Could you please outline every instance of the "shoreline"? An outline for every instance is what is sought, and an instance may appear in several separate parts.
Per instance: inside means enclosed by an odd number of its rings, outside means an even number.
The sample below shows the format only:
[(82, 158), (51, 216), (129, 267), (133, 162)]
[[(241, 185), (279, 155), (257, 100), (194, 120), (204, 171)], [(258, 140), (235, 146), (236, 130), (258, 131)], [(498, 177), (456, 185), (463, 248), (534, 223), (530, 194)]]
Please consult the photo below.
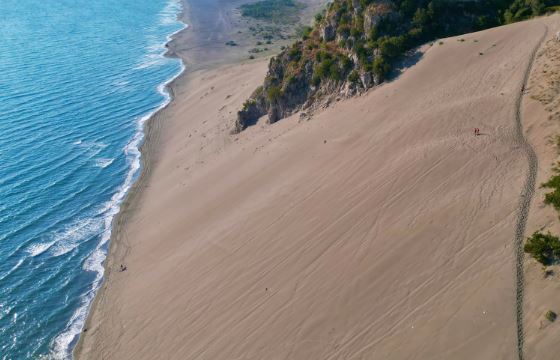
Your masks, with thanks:
[(186, 70), (186, 65), (182, 57), (170, 52), (168, 46), (181, 33), (189, 30), (187, 6), (186, 0), (178, 0), (182, 10), (177, 16), (177, 21), (183, 24), (183, 28), (168, 35), (165, 45), (166, 50), (161, 56), (177, 58), (180, 62), (181, 68), (179, 73), (159, 85), (158, 89), (165, 97), (161, 105), (150, 114), (145, 115), (139, 122), (141, 129), (141, 143), (138, 147), (140, 166), (133, 175), (133, 183), (125, 194), (118, 211), (112, 221), (108, 248), (103, 263), (104, 272), (100, 283), (95, 291), (93, 300), (88, 307), (87, 316), (77, 340), (73, 339), (77, 343), (69, 351), (73, 358), (79, 357), (83, 344), (85, 331), (90, 327), (93, 315), (99, 303), (103, 299), (106, 281), (115, 269), (116, 264), (121, 264), (125, 259), (129, 246), (125, 236), (122, 232), (126, 219), (134, 210), (135, 206), (140, 199), (141, 191), (145, 185), (151, 173), (151, 165), (156, 159), (156, 152), (162, 120), (165, 111), (174, 100), (174, 91), (181, 81), (187, 82), (188, 78)]
[[(144, 120), (141, 120), (143, 134), (140, 146), (138, 147), (140, 164), (132, 184), (126, 193), (112, 222), (108, 248), (102, 265), (104, 269), (102, 278), (88, 307), (87, 316), (77, 340), (74, 338), (75, 345), (68, 350), (73, 358), (79, 358), (83, 350), (84, 336), (89, 329), (96, 324), (93, 318), (100, 305), (104, 300), (107, 282), (112, 274), (119, 268), (120, 264), (124, 264), (130, 248), (125, 228), (128, 221), (139, 207), (142, 200), (142, 191), (146, 186), (150, 178), (153, 166), (158, 160), (162, 127), (167, 116), (166, 112), (175, 100), (175, 95), (179, 89), (187, 87), (190, 81), (200, 72), (240, 64), (246, 60), (240, 56), (248, 48), (240, 47), (231, 55), (218, 61), (209, 61), (211, 56), (193, 56), (186, 50), (179, 50), (177, 46), (196, 38), (198, 34), (193, 27), (192, 4), (185, 0), (178, 0), (182, 9), (177, 15), (177, 21), (182, 23), (185, 27), (168, 35), (165, 45), (166, 50), (161, 56), (179, 59), (181, 66), (181, 70), (178, 74), (159, 85), (163, 94), (169, 96), (153, 113), (146, 115)], [(226, 13), (247, 0), (237, 0), (223, 9)]]

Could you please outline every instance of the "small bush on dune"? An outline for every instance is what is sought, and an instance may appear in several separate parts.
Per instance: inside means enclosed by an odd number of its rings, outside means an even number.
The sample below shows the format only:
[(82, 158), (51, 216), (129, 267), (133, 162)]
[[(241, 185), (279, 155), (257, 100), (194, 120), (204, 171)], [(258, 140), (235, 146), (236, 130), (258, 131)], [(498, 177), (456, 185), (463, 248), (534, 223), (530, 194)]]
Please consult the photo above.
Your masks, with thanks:
[(559, 238), (549, 233), (543, 234), (539, 232), (535, 232), (531, 237), (527, 239), (524, 248), (524, 252), (528, 253), (543, 265), (548, 265), (552, 263), (557, 260), (560, 256), (560, 242)]
[(544, 202), (549, 205), (553, 205), (555, 209), (560, 211), (560, 169), (556, 168), (554, 170), (556, 174), (552, 176), (549, 180), (541, 185), (544, 188), (548, 188), (553, 190), (546, 194)]
[(554, 322), (556, 320), (557, 316), (557, 315), (554, 311), (550, 310), (545, 314), (545, 318), (551, 322)]

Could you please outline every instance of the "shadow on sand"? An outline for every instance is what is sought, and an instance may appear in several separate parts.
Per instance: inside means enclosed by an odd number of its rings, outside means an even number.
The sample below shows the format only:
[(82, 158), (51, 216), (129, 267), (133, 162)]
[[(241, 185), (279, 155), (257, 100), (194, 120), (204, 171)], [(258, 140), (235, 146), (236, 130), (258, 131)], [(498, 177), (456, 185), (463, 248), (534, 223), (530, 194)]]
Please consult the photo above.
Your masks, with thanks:
[(420, 48), (416, 48), (411, 50), (407, 52), (403, 58), (396, 62), (393, 69), (386, 80), (386, 82), (390, 82), (394, 81), (400, 77), (406, 70), (416, 64), (422, 59), (423, 53)]

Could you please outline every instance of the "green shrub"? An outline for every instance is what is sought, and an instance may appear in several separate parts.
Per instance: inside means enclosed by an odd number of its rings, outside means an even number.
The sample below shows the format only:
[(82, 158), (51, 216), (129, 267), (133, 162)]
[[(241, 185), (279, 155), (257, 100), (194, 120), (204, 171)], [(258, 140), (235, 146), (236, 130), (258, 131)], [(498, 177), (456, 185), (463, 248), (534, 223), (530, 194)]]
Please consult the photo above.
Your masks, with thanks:
[(375, 74), (382, 79), (380, 80), (385, 79), (391, 70), (391, 66), (390, 65), (383, 57), (379, 56), (380, 57), (376, 57), (373, 63), (372, 69), (374, 73)]
[(246, 100), (243, 105), (242, 109), (245, 111), (246, 110), (250, 107), (256, 104), (256, 100), (251, 98), (247, 100)]
[(545, 318), (551, 322), (554, 322), (556, 320), (557, 316), (557, 315), (554, 311), (550, 310), (545, 314)]
[(291, 85), (297, 82), (297, 81), (294, 75), (288, 75), (285, 80), (285, 84), (287, 85)]
[(394, 37), (384, 37), (379, 39), (377, 43), (380, 51), (383, 56), (389, 59), (394, 59), (400, 56), (403, 52), (405, 48), (405, 42), (404, 37), (400, 36)]
[(360, 80), (359, 73), (355, 70), (353, 70), (348, 76), (348, 78), (347, 78), (349, 82), (354, 84), (359, 82), (358, 81)]
[(328, 57), (327, 58), (323, 58), (317, 67), (315, 71), (315, 72), (320, 78), (324, 78), (329, 74), (331, 66), (333, 65), (333, 61)]
[(294, 44), (290, 50), (288, 54), (290, 60), (295, 61), (299, 61), (299, 60), (301, 57), (302, 53), (300, 49), (297, 45), (298, 44)]
[(267, 95), (270, 102), (274, 102), (278, 100), (282, 95), (282, 92), (280, 88), (276, 86), (271, 86), (267, 91)]
[(557, 260), (560, 256), (560, 242), (559, 238), (549, 233), (545, 234), (539, 232), (535, 232), (527, 241), (524, 246), (524, 251), (529, 254), (543, 265), (548, 265), (552, 263)]
[(320, 77), (316, 74), (315, 73), (312, 77), (311, 81), (312, 85), (317, 86), (319, 85), (321, 81), (321, 77)]
[(333, 80), (338, 81), (342, 79), (342, 75), (340, 70), (336, 64), (332, 64), (329, 69), (328, 77)]
[(350, 35), (351, 31), (349, 25), (345, 24), (341, 25), (340, 25), (337, 30), (337, 34), (341, 35), (343, 38), (347, 38)]
[(361, 27), (359, 28), (353, 27), (350, 34), (355, 38), (361, 37), (363, 36), (363, 32)]
[(303, 40), (308, 40), (311, 34), (313, 29), (311, 27), (307, 26), (306, 26), (301, 29), (301, 36)]
[(559, 168), (554, 169), (555, 174), (546, 182), (541, 185), (543, 187), (552, 189), (552, 191), (546, 194), (544, 201), (545, 203), (553, 206), (556, 210), (560, 211), (560, 177)]
[(351, 69), (353, 64), (351, 59), (346, 56), (342, 56), (340, 60), (342, 71), (346, 73), (348, 71)]

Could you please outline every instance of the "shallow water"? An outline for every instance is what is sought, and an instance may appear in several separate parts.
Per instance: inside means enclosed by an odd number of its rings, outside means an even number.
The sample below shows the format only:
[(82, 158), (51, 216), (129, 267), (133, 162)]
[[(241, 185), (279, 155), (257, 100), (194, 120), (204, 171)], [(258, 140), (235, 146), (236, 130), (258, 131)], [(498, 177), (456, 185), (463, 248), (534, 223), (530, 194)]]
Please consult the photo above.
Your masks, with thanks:
[(150, 114), (169, 100), (162, 85), (183, 70), (179, 60), (163, 57), (168, 36), (185, 26), (176, 20), (180, 7), (179, 0), (56, 0), (1, 0), (0, 6), (0, 359), (68, 358), (86, 317), (87, 309), (103, 275), (102, 263), (107, 249), (111, 223), (124, 196), (138, 174), (142, 124)]

